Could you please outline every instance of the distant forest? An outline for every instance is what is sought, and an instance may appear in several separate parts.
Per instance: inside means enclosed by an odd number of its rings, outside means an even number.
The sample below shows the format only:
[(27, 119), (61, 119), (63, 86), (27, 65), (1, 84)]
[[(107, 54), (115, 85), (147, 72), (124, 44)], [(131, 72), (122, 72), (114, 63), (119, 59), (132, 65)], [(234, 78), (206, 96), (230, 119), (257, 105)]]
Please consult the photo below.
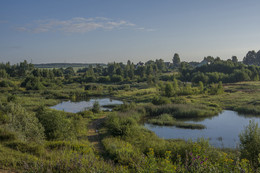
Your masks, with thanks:
[(45, 63), (47, 64), (41, 63), (43, 64), (35, 64), (33, 65), (37, 68), (60, 68), (75, 67), (88, 67), (89, 65), (96, 66), (96, 65), (105, 66), (105, 64), (101, 63)]

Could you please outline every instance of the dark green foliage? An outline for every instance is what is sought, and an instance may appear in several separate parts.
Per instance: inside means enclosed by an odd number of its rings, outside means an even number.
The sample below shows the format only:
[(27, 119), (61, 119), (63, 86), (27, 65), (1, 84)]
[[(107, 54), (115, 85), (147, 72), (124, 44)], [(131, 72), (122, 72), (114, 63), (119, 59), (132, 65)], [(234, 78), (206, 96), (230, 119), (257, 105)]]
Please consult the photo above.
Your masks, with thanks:
[(110, 81), (115, 83), (123, 81), (123, 77), (119, 75), (113, 75), (110, 80)]
[(17, 137), (15, 133), (13, 132), (8, 131), (4, 129), (0, 128), (0, 141), (2, 142), (7, 141), (11, 141), (17, 139)]
[(236, 56), (232, 56), (231, 60), (232, 60), (233, 63), (238, 63), (238, 58)]
[(98, 78), (98, 82), (101, 83), (106, 83), (110, 82), (110, 77), (108, 76), (101, 76)]
[(152, 101), (153, 104), (156, 105), (170, 104), (171, 102), (171, 100), (165, 97), (154, 97)]
[(100, 111), (100, 106), (98, 101), (95, 101), (91, 110), (92, 110), (93, 113), (99, 113)]
[(0, 83), (0, 87), (14, 87), (15, 85), (9, 80), (2, 80)]
[(260, 58), (260, 51), (257, 52), (257, 53), (253, 50), (251, 51), (249, 51), (245, 57), (243, 59), (243, 63), (249, 65), (254, 65), (252, 64), (256, 65), (260, 65), (260, 60), (259, 62)]
[(249, 66), (239, 63), (233, 62), (229, 60), (226, 61), (220, 60), (216, 58), (209, 64), (204, 65), (193, 68), (185, 66), (181, 66), (180, 70), (181, 74), (181, 80), (186, 81), (191, 81), (197, 84), (200, 80), (201, 81), (205, 84), (216, 83), (220, 81), (224, 83), (238, 82), (241, 81), (259, 80), (260, 67), (256, 66)]
[(75, 74), (74, 69), (72, 67), (68, 67), (64, 70), (64, 74), (68, 76), (74, 76)]
[(50, 140), (67, 140), (75, 138), (74, 130), (73, 125), (69, 119), (67, 118), (66, 117), (65, 113), (58, 111), (51, 110), (45, 109), (39, 109), (36, 115), (40, 122), (44, 128), (44, 132), (47, 139)]
[(44, 89), (44, 87), (40, 80), (40, 78), (36, 77), (28, 77), (21, 83), (21, 87), (24, 87), (28, 90), (40, 90)]
[(8, 103), (9, 102), (13, 102), (16, 101), (17, 97), (14, 95), (9, 95), (7, 98)]
[(258, 160), (260, 152), (260, 128), (258, 127), (258, 123), (253, 122), (255, 121), (250, 121), (249, 124), (239, 136), (240, 138), (240, 144), (241, 154), (241, 158), (245, 158), (248, 159), (255, 168), (259, 167), (260, 165)]
[(28, 64), (26, 60), (22, 61), (24, 62), (21, 62), (18, 64), (11, 65), (10, 62), (5, 63), (7, 64), (1, 63), (0, 64), (0, 75), (2, 75), (2, 77), (8, 77), (6, 76), (17, 77), (24, 77), (30, 72), (31, 72), (34, 67), (32, 63)]
[(178, 54), (176, 52), (173, 57), (173, 65), (174, 67), (178, 67), (180, 64), (180, 58)]

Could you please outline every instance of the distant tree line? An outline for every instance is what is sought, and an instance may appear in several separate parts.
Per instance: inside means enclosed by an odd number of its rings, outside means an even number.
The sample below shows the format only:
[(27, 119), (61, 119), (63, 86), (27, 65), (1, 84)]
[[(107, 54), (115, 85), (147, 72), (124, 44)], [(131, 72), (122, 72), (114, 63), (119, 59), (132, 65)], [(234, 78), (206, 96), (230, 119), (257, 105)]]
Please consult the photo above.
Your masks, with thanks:
[[(195, 62), (181, 62), (180, 56), (176, 53), (175, 53), (171, 62), (166, 62), (162, 59), (150, 60), (144, 63), (142, 61), (135, 64), (129, 60), (128, 60), (126, 64), (113, 62), (114, 63), (102, 64), (88, 64), (88, 66), (81, 68), (75, 71), (73, 67), (59, 68), (37, 68), (32, 64), (27, 62), (26, 60), (17, 64), (11, 65), (9, 62), (5, 63), (0, 63), (0, 87), (12, 87), (13, 85), (11, 81), (6, 79), (12, 77), (20, 78), (23, 80), (20, 86), (24, 87), (28, 90), (39, 90), (50, 87), (61, 87), (62, 84), (78, 82), (79, 83), (111, 83), (126, 84), (132, 82), (146, 82), (150, 84), (156, 84), (159, 80), (166, 81), (172, 81), (176, 78), (184, 82), (187, 82), (209, 84), (222, 82), (226, 83), (244, 81), (255, 81), (259, 80), (260, 70), (260, 51), (257, 52), (253, 51), (249, 51), (243, 60), (243, 63), (238, 61), (237, 56), (232, 56), (231, 59), (226, 60), (222, 60), (218, 57), (215, 58), (210, 56), (204, 58), (204, 59), (201, 63)], [(179, 71), (179, 75), (169, 75), (168, 72), (175, 72)], [(48, 64), (59, 67), (63, 63)], [(79, 66), (83, 64), (75, 64)]]

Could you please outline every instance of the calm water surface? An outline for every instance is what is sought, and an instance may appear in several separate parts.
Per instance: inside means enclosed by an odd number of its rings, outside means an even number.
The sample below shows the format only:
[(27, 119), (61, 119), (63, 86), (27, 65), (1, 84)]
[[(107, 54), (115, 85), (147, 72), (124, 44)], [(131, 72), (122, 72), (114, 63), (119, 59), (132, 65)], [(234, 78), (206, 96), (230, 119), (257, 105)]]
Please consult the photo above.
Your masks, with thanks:
[(81, 101), (77, 102), (67, 101), (62, 102), (56, 105), (51, 107), (52, 108), (58, 110), (62, 110), (66, 112), (70, 112), (75, 113), (82, 111), (87, 110), (92, 108), (95, 101), (98, 101), (100, 106), (102, 110), (111, 110), (110, 108), (106, 108), (101, 106), (110, 105), (118, 105), (123, 104), (123, 102), (119, 100), (115, 100), (108, 98), (94, 98), (96, 99), (91, 99), (88, 101)]
[(145, 127), (156, 133), (159, 137), (167, 139), (177, 139), (177, 138), (186, 140), (191, 139), (194, 141), (202, 137), (209, 140), (210, 144), (216, 147), (237, 148), (239, 141), (239, 134), (243, 131), (244, 127), (248, 125), (250, 120), (254, 120), (260, 124), (260, 117), (246, 117), (242, 115), (238, 115), (238, 113), (233, 111), (225, 110), (217, 116), (205, 119), (199, 122), (191, 121), (184, 121), (188, 123), (201, 124), (206, 125), (206, 129), (200, 129), (202, 130), (194, 129), (187, 129), (177, 128), (173, 126), (172, 127), (166, 126), (158, 126), (149, 124), (145, 124)]

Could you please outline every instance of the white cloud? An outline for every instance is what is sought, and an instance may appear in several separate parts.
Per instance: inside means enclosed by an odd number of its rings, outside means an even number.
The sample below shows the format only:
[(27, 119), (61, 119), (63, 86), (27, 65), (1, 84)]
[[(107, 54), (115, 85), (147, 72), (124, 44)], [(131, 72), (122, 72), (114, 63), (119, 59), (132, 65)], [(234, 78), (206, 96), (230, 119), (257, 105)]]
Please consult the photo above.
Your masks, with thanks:
[(136, 25), (133, 23), (123, 20), (115, 20), (102, 17), (90, 18), (78, 17), (77, 17), (67, 20), (53, 20), (55, 19), (41, 20), (35, 21), (31, 24), (24, 26), (22, 26), (15, 29), (19, 31), (24, 31), (36, 33), (49, 32), (55, 32), (59, 31), (67, 33), (83, 33), (96, 30), (98, 29), (109, 30), (126, 28), (134, 28)]
[(59, 31), (67, 33), (87, 33), (85, 32), (93, 31), (99, 29), (107, 30), (120, 29), (136, 29), (136, 24), (123, 20), (115, 20), (107, 18), (101, 17), (91, 18), (78, 17), (67, 20), (53, 20), (55, 19), (41, 20), (35, 21), (31, 24), (24, 26), (22, 26), (15, 29), (19, 31), (24, 31), (36, 33), (49, 32), (57, 32)]

